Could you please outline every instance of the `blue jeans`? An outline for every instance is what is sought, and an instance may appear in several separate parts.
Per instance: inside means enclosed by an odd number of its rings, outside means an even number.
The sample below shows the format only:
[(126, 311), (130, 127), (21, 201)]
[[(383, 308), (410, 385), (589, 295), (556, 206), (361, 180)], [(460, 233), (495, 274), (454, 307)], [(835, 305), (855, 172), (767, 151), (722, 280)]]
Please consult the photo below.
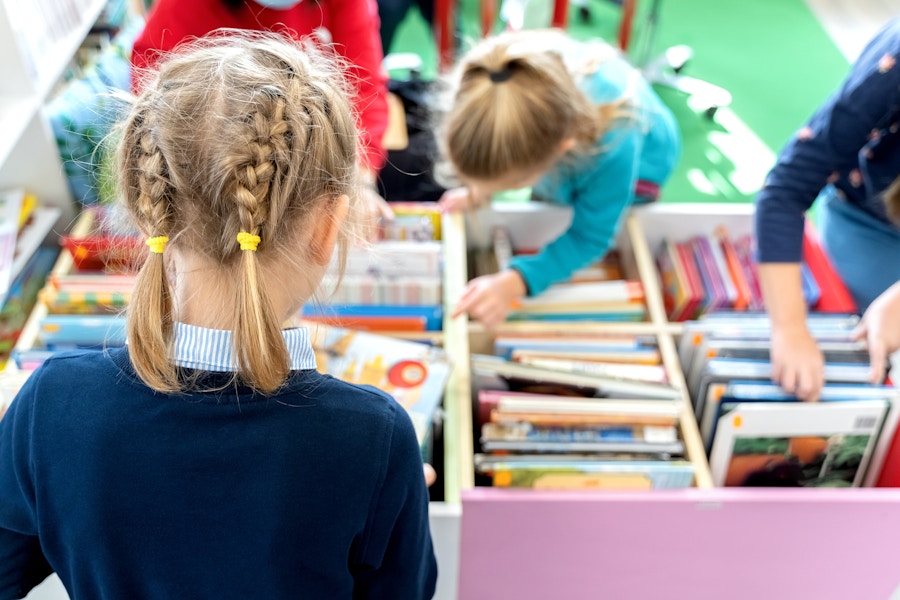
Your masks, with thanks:
[(853, 298), (861, 314), (871, 302), (890, 286), (900, 279), (900, 231), (887, 223), (872, 216), (844, 200), (833, 186), (827, 186), (816, 200), (820, 205), (818, 227), (824, 249)]

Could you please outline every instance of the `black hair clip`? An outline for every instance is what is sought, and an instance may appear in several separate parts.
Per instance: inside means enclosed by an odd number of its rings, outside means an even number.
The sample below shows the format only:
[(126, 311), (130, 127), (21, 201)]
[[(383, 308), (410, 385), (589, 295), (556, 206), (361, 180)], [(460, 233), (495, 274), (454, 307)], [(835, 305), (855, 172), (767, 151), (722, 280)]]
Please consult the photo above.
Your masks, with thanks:
[(507, 66), (498, 71), (489, 71), (489, 77), (492, 82), (497, 83), (501, 83), (506, 81), (510, 79), (513, 73), (509, 66)]

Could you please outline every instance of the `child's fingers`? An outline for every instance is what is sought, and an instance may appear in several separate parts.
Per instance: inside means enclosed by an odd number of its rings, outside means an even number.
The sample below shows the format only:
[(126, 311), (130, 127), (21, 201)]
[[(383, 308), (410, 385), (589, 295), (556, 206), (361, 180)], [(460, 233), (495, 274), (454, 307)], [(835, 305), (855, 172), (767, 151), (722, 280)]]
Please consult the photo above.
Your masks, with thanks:
[(866, 320), (864, 316), (853, 330), (851, 334), (853, 341), (859, 341), (865, 339), (867, 336), (867, 331), (868, 329)]
[(477, 295), (478, 287), (470, 283), (466, 288), (458, 301), (454, 310), (450, 318), (455, 318), (466, 312), (470, 312), (470, 309), (477, 300)]
[(868, 349), (870, 357), (870, 381), (873, 383), (881, 383), (884, 377), (885, 371), (885, 364), (887, 360), (887, 350), (882, 339), (875, 335), (871, 335), (868, 340)]

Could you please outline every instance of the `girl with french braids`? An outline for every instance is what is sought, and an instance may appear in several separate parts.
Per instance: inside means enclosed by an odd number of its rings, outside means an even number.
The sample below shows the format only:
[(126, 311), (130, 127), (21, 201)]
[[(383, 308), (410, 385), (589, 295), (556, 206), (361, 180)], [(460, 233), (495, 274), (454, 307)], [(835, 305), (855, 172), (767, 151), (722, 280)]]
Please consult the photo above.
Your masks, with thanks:
[(161, 598), (430, 598), (435, 589), (436, 566), (428, 524), (428, 500), (418, 443), (407, 412), (389, 396), (373, 388), (354, 386), (317, 373), (308, 331), (281, 326), (314, 292), (345, 233), (356, 191), (357, 131), (338, 65), (284, 37), (231, 33), (198, 41), (162, 61), (157, 76), (147, 81), (122, 125), (117, 160), (123, 206), (147, 241), (147, 258), (139, 273), (127, 315), (128, 341), (126, 348), (56, 354), (32, 375), (0, 424), (0, 597), (19, 597), (55, 570), (72, 597)]

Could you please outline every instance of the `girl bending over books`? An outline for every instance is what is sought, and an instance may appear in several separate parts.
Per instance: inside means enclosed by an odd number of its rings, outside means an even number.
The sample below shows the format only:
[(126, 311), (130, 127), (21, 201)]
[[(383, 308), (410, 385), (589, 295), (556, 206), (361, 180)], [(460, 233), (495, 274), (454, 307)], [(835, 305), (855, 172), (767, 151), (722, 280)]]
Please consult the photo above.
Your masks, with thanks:
[(442, 123), (440, 139), (447, 159), (464, 187), (449, 190), (440, 201), (445, 210), (469, 209), (482, 205), (497, 191), (533, 186), (533, 198), (573, 207), (573, 219), (570, 228), (536, 255), (515, 257), (507, 271), (471, 280), (455, 309), (455, 315), (466, 313), (492, 328), (504, 320), (512, 304), (524, 295), (537, 295), (551, 284), (568, 279), (573, 272), (602, 257), (610, 247), (628, 209), (633, 203), (655, 200), (675, 164), (680, 151), (680, 136), (673, 116), (642, 77), (614, 48), (602, 42), (578, 43), (559, 31), (524, 31), (503, 34), (484, 40), (463, 57), (454, 77), (452, 105)]
[(900, 277), (900, 228), (892, 221), (884, 202), (886, 191), (900, 170), (900, 61), (900, 19), (893, 19), (868, 44), (842, 83), (782, 150), (756, 199), (755, 226), (757, 237), (760, 282), (772, 326), (772, 347), (773, 379), (788, 392), (810, 401), (818, 399), (824, 380), (824, 358), (806, 324), (806, 311), (801, 288), (801, 253), (806, 211), (816, 202), (822, 245), (861, 312)]
[(0, 597), (21, 597), (54, 570), (73, 598), (163, 598), (428, 598), (434, 593), (437, 571), (428, 524), (428, 501), (419, 446), (407, 412), (391, 397), (373, 388), (354, 386), (317, 373), (308, 331), (280, 327), (314, 292), (345, 229), (357, 166), (357, 131), (338, 69), (317, 54), (280, 37), (250, 34), (200, 40), (162, 62), (157, 78), (147, 82), (121, 127), (117, 164), (124, 207), (146, 239), (149, 253), (137, 279), (127, 317), (128, 345), (120, 350), (64, 352), (46, 361), (28, 380), (0, 425)]

